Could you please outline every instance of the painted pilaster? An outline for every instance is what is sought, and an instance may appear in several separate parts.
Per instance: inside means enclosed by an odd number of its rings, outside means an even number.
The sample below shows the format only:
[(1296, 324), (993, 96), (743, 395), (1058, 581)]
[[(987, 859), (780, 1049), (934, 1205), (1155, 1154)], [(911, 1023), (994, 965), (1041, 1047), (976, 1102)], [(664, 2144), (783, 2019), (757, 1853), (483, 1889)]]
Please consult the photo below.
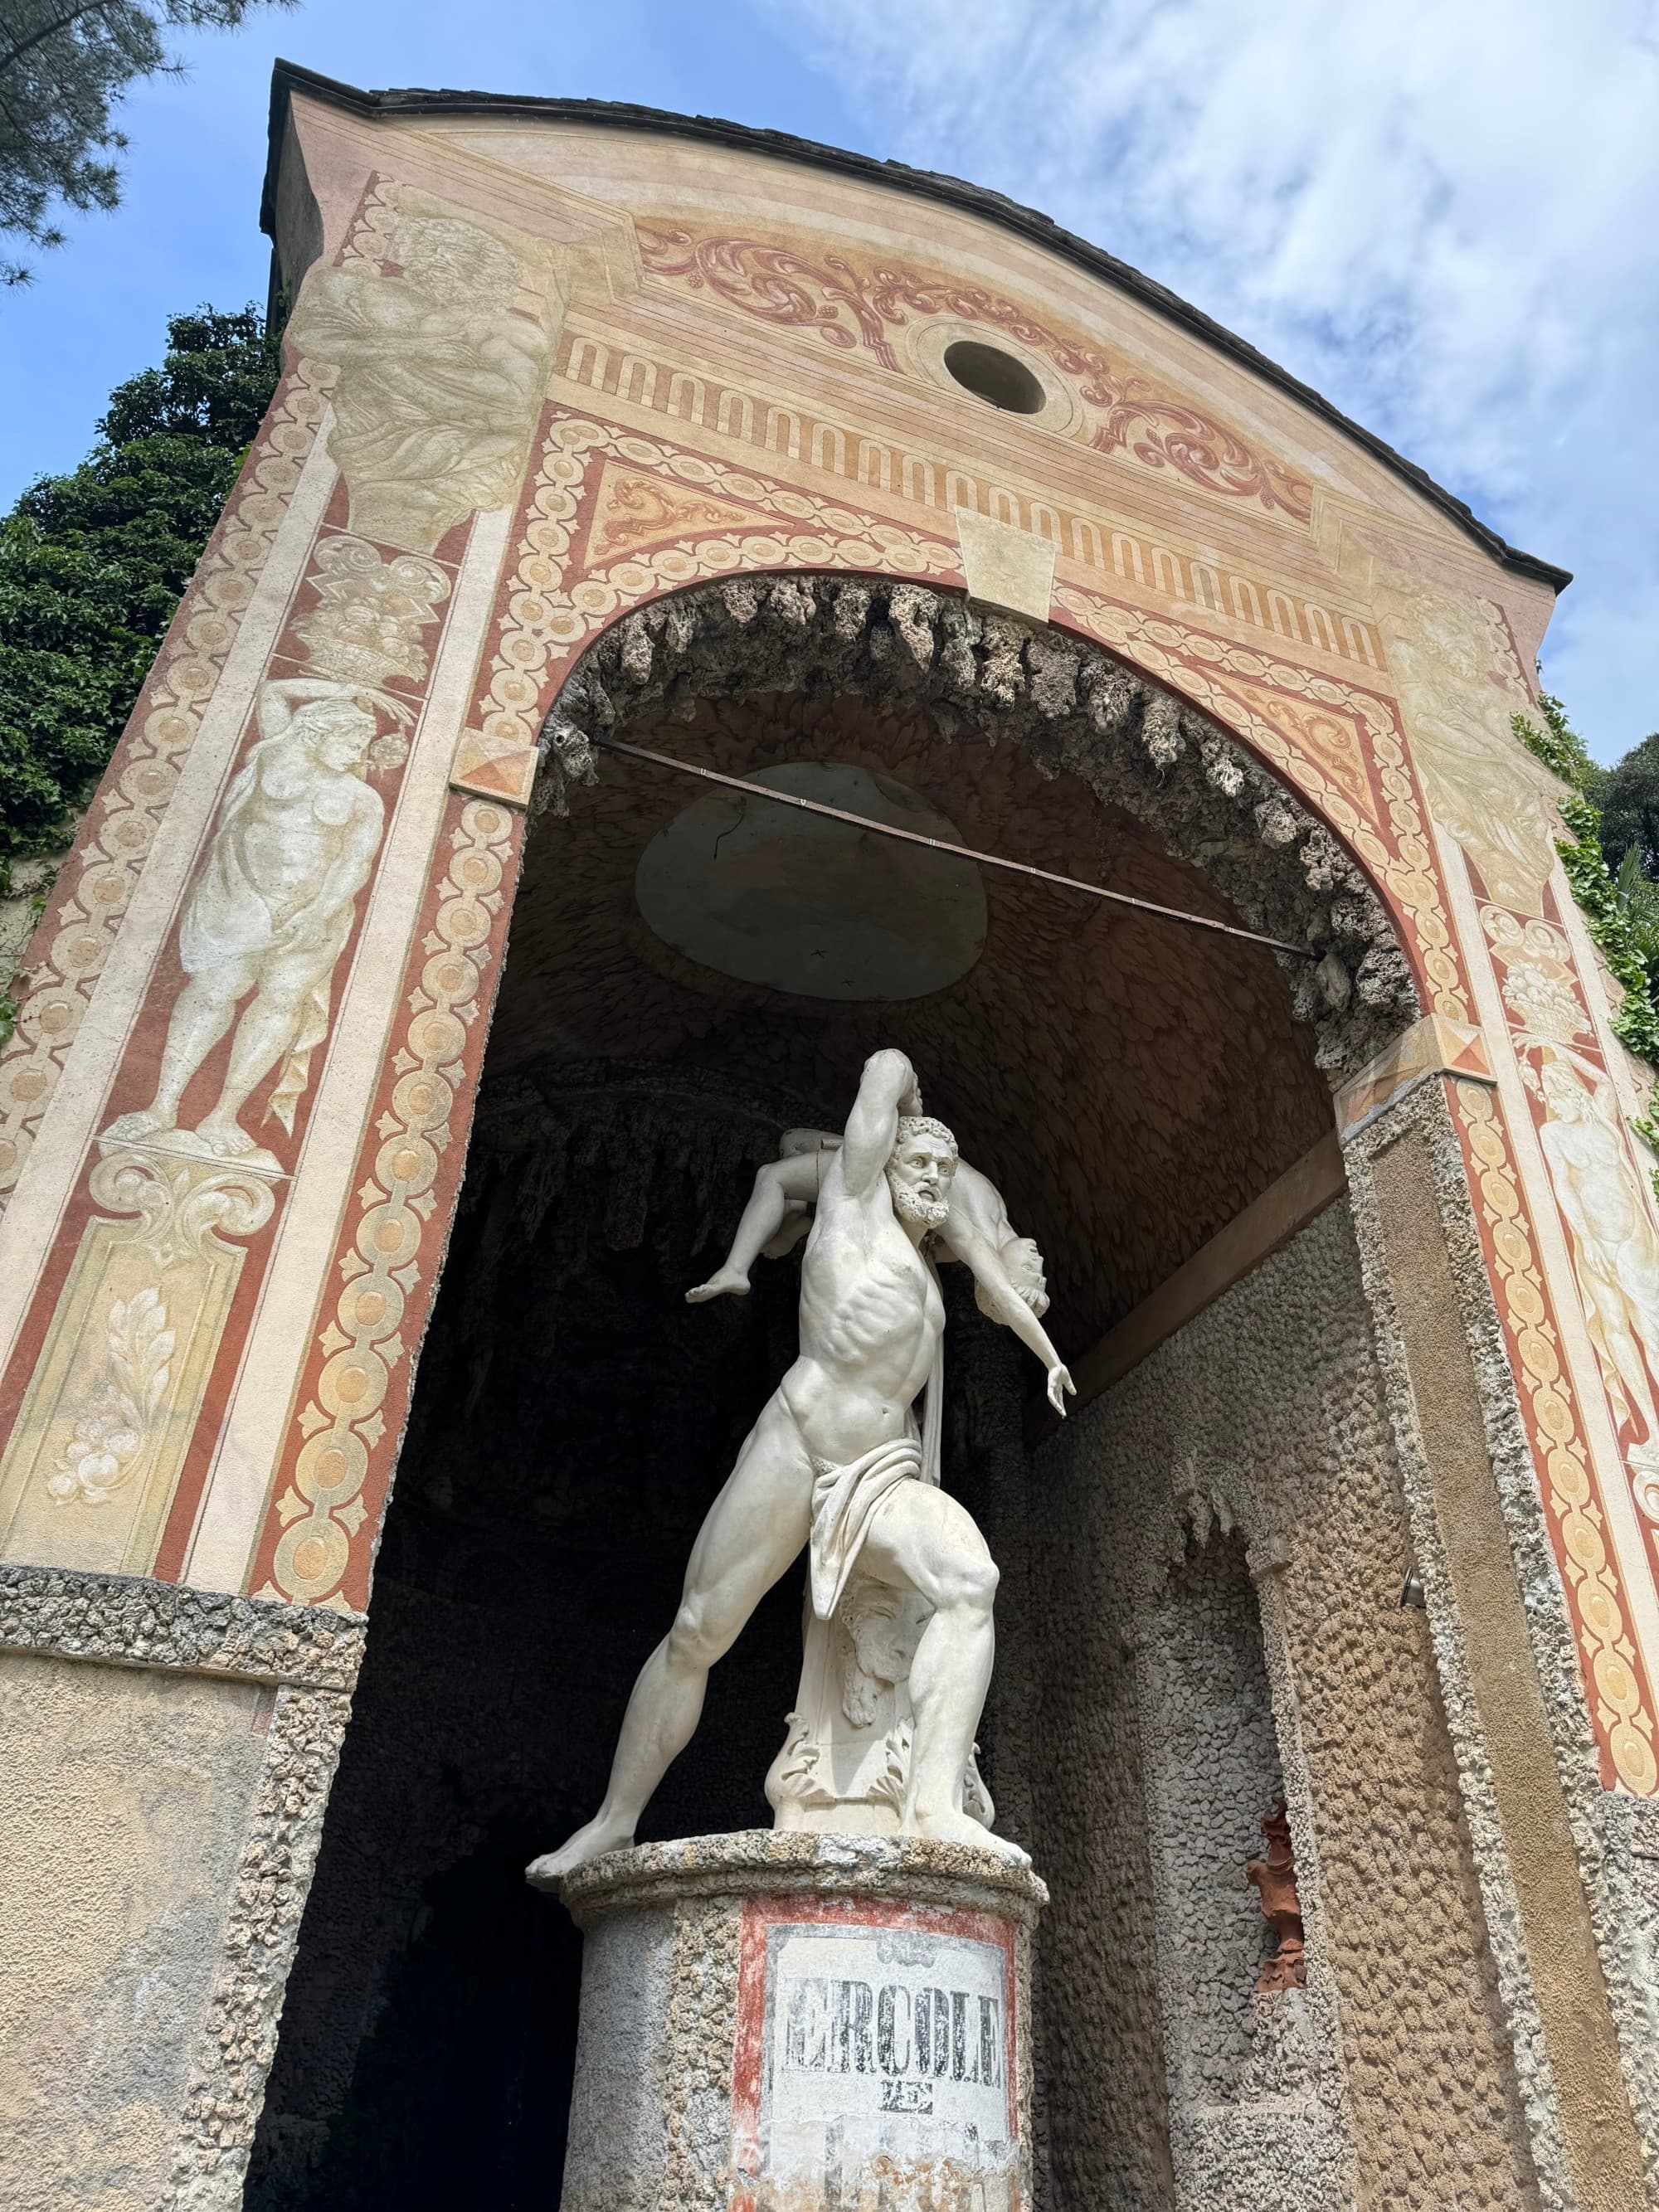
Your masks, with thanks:
[[(1645, 1709), (1638, 1657), (1626, 1635), (1607, 1639), (1609, 1601), (1595, 1577), (1600, 1552), (1575, 1537), (1574, 1514), (1596, 1525), (1575, 1398), (1559, 1364), (1516, 1351), (1512, 1297), (1501, 1315), (1491, 1285), (1494, 1236), (1512, 1274), (1523, 1270), (1540, 1309), (1528, 1325), (1541, 1346), (1559, 1341), (1532, 1257), (1531, 1225), (1512, 1172), (1500, 1103), (1480, 1033), (1422, 1024), (1387, 1063), (1364, 1073), (1341, 1101), (1352, 1208), (1407, 1487), (1410, 1519), (1492, 1943), (1542, 2188), (1552, 2206), (1646, 2205), (1642, 2075), (1651, 2066), (1596, 1849), (1592, 1809), (1601, 1795), (1601, 1743), (1629, 1722), (1598, 1692), (1602, 1674), (1632, 1711)], [(1576, 1472), (1577, 1499), (1563, 1492), (1561, 1470), (1540, 1480), (1531, 1438), (1542, 1432)], [(1558, 1565), (1558, 1548), (1589, 1565), (1569, 1582)]]

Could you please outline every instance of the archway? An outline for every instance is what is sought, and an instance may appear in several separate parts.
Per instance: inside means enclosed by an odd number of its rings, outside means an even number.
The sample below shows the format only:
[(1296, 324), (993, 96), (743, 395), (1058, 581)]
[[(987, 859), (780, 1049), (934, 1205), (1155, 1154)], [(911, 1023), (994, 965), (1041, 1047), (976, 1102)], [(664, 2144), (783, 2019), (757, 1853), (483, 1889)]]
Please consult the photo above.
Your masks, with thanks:
[[(575, 2012), (576, 1939), (519, 1870), (591, 1806), (632, 1674), (670, 1613), (699, 1516), (793, 1343), (793, 1263), (763, 1269), (748, 1301), (688, 1308), (683, 1291), (708, 1271), (782, 1129), (843, 1117), (865, 1055), (902, 1044), (920, 1071), (931, 1107), (1003, 1191), (1014, 1221), (1042, 1246), (1062, 1349), (1078, 1356), (1107, 1334), (1327, 1136), (1331, 1091), (1416, 1013), (1411, 978), (1386, 915), (1359, 867), (1297, 798), (1234, 738), (1095, 648), (909, 585), (844, 578), (741, 579), (650, 604), (605, 633), (581, 659), (548, 717), (544, 811), (526, 866), (495, 1021), (471, 1161), (375, 1578), (374, 1615), (247, 2192), (251, 2206), (451, 2203), (459, 2186), (505, 2205), (544, 2202), (556, 2171)], [(984, 1730), (985, 1764), (1006, 1826), (1059, 1862), (1133, 1831), (1145, 1786), (1128, 1744), (1096, 1745), (1092, 1787), (1050, 1788), (1042, 1749), (1056, 1644), (1036, 1623), (1073, 1612), (1065, 1531), (1043, 1523), (1033, 1368), (954, 1291), (945, 1478), (977, 1514), (1003, 1566), (1002, 1656)], [(654, 769), (604, 760), (600, 733), (744, 775), (829, 772), (865, 808), (886, 806), (965, 843), (1305, 946), (1306, 958), (1194, 932), (986, 869), (905, 875), (855, 832), (807, 832)], [(652, 1807), (651, 1835), (757, 1824), (762, 1778), (794, 1686), (799, 1588), (787, 1577), (719, 1675), (700, 1736)], [(1080, 2038), (1092, 2043), (1122, 2021), (1082, 2016), (1044, 2029), (1055, 2174), (1156, 2177), (1168, 2096), (1153, 2006), (1125, 2081), (1091, 2118), (1079, 2107)], [(1072, 1662), (1104, 1684), (1115, 1662), (1093, 1649)]]

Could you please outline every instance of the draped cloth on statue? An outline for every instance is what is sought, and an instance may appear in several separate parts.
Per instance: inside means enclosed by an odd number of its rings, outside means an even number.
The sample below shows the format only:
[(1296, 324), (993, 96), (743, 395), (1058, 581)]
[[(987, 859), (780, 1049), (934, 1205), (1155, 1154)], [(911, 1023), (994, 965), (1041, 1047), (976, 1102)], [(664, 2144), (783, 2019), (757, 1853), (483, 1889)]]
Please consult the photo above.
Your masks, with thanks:
[(900, 1482), (916, 1479), (938, 1487), (941, 1471), (942, 1385), (942, 1341), (936, 1352), (928, 1379), (921, 1436), (912, 1432), (880, 1445), (841, 1468), (815, 1458), (810, 1553), (810, 1579), (813, 1612), (820, 1620), (830, 1620), (852, 1575), (878, 1508)]

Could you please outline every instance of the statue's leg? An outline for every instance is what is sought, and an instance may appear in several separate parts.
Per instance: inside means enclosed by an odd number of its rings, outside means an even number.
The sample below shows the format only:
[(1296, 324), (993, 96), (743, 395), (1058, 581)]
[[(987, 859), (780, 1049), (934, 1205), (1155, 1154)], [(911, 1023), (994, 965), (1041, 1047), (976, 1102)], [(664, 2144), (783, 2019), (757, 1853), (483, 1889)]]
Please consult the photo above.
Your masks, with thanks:
[(301, 1028), (309, 981), (282, 975), (263, 979), (257, 994), (240, 1021), (233, 1041), (225, 1081), (218, 1101), (198, 1126), (198, 1133), (223, 1151), (252, 1150), (253, 1142), (240, 1127), (236, 1117), (253, 1088), (291, 1047)]
[(116, 1137), (134, 1137), (176, 1127), (183, 1094), (200, 1066), (229, 1026), (238, 1002), (254, 981), (251, 963), (244, 958), (216, 963), (191, 976), (174, 1004), (163, 1049), (156, 1096), (149, 1107), (122, 1115), (106, 1133)]
[(765, 1247), (777, 1237), (785, 1222), (790, 1202), (783, 1186), (787, 1163), (780, 1161), (765, 1164), (758, 1171), (726, 1261), (711, 1279), (685, 1293), (688, 1303), (696, 1304), (722, 1295), (748, 1295), (750, 1271)]
[(877, 1508), (859, 1559), (860, 1571), (897, 1587), (915, 1589), (934, 1609), (920, 1639), (908, 1675), (914, 1724), (909, 1771), (901, 1822), (903, 1832), (990, 1848), (1022, 1859), (1027, 1856), (1007, 1840), (997, 1838), (963, 1809), (963, 1790), (994, 1659), (994, 1601), (999, 1577), (981, 1534), (964, 1508), (945, 1493), (918, 1480), (897, 1484)]
[(676, 1621), (642, 1668), (626, 1709), (605, 1799), (598, 1814), (557, 1850), (537, 1859), (527, 1871), (532, 1882), (546, 1887), (588, 1859), (630, 1842), (640, 1815), (672, 1760), (690, 1741), (700, 1719), (709, 1669), (730, 1649), (761, 1599), (803, 1550), (809, 1532), (813, 1469), (793, 1420), (779, 1396), (772, 1398), (746, 1440), (732, 1473), (708, 1514), (691, 1554)]

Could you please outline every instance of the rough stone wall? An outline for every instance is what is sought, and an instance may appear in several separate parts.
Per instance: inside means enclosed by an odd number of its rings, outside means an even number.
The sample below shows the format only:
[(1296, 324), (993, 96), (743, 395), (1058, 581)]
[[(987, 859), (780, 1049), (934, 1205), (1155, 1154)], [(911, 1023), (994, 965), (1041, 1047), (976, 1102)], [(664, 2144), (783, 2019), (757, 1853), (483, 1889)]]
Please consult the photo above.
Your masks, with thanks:
[[(1251, 2159), (1261, 2203), (1351, 2201), (1364, 2207), (1528, 2206), (1539, 2202), (1425, 1620), (1397, 1599), (1412, 1555), (1348, 1211), (1338, 1204), (1079, 1418), (1036, 1456), (1034, 1574), (1048, 1594), (1042, 1737), (1062, 1774), (1066, 1861), (1044, 1863), (1056, 1902), (1043, 1932), (1042, 1995), (1048, 2102), (1068, 2111), (1089, 2072), (1113, 2085), (1098, 2124), (1054, 2142), (1055, 2205), (1243, 2203)], [(1300, 2066), (1307, 2120), (1300, 2142), (1311, 2197), (1284, 2187), (1285, 2138), (1234, 2127), (1235, 2196), (1214, 2196), (1193, 2159), (1215, 2131), (1173, 2080), (1174, 2179), (1151, 2186), (1166, 2092), (1144, 2064), (1115, 2080), (1129, 2026), (1178, 2011), (1166, 1966), (1160, 1996), (1148, 1829), (1156, 1830), (1158, 1793), (1134, 1744), (1128, 1662), (1104, 1664), (1114, 1644), (1152, 1653), (1188, 1548), (1215, 1526), (1250, 1540), (1309, 1942), (1308, 2031), (1316, 2063)], [(1273, 2057), (1259, 2032), (1238, 2094), (1241, 2121), (1273, 2077)], [(1317, 2145), (1334, 2112), (1345, 2112), (1351, 2170), (1334, 2175)], [(1241, 1862), (1236, 1900), (1241, 1923), (1260, 1924)], [(1237, 1976), (1250, 1952), (1241, 1929), (1231, 1954)]]
[[(1653, 2204), (1659, 2166), (1655, 2023), (1639, 1936), (1644, 1882), (1632, 1853), (1636, 1830), (1607, 1813), (1620, 1802), (1600, 1788), (1583, 1683), (1504, 1330), (1496, 1310), (1459, 1136), (1440, 1085), (1420, 1085), (1348, 1141), (1349, 1194), (1402, 1462), (1431, 1634), (1455, 1750), (1460, 1796), (1474, 1842), (1501, 2000), (1510, 2022), (1540, 2191), (1546, 2203)], [(1507, 1174), (1486, 1164), (1480, 1202), (1510, 1236)], [(1480, 1123), (1479, 1088), (1461, 1085), (1457, 1109)]]
[(0, 1826), (0, 1946), (6, 1997), (0, 2006), (0, 2200), (10, 2212), (150, 2212), (167, 2200), (198, 2030), (221, 1967), (221, 1928), (235, 1883), (247, 1812), (264, 1763), (276, 1692), (255, 1683), (89, 1663), (52, 1655), (0, 1651), (0, 1765), (7, 1810)]
[(1217, 1534), (1185, 1559), (1171, 1576), (1139, 1646), (1143, 1750), (1170, 2070), (1184, 2103), (1212, 2104), (1235, 2099), (1255, 2041), (1252, 1996), (1268, 1931), (1259, 1914), (1240, 1911), (1241, 1868), (1260, 1846), (1259, 1822), (1283, 1793), (1258, 1610), (1239, 1540)]
[[(1168, 2089), (1158, 1978), (1157, 1917), (1141, 1773), (1140, 1709), (1132, 1620), (1120, 1605), (1130, 1581), (1109, 1551), (1127, 1517), (1105, 1491), (1096, 1440), (1105, 1432), (1101, 1405), (1070, 1419), (1060, 1442), (1037, 1455), (1030, 1477), (1031, 1584), (1042, 1594), (1034, 1613), (1034, 1790), (1045, 1808), (1042, 1835), (1031, 1845), (1053, 1902), (1038, 1931), (1036, 2021), (1039, 2169), (1044, 2211), (1158, 2212), (1176, 2203)], [(1004, 1664), (1018, 1632), (1002, 1630), (999, 1660)]]
[(1260, 1611), (1238, 1533), (1215, 1526), (1200, 1512), (1188, 1528), (1185, 1551), (1139, 1638), (1143, 1764), (1157, 1911), (1159, 1978), (1171, 2100), (1172, 2145), (1182, 2206), (1224, 2212), (1310, 2212), (1346, 2203), (1346, 2146), (1330, 2007), (1301, 1990), (1261, 1993), (1255, 1984), (1272, 1935), (1259, 1911), (1240, 1909), (1241, 1870), (1261, 1849), (1261, 1817), (1285, 1796)]

